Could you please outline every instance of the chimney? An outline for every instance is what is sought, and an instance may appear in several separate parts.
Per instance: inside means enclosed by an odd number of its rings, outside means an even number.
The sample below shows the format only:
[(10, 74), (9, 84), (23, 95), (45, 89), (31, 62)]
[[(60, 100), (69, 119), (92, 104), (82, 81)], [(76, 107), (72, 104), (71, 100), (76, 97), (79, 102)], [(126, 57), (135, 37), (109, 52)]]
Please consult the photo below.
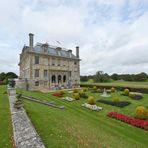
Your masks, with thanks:
[(76, 57), (79, 58), (79, 46), (76, 46)]
[(34, 34), (30, 33), (29, 34), (29, 47), (33, 48), (33, 38)]

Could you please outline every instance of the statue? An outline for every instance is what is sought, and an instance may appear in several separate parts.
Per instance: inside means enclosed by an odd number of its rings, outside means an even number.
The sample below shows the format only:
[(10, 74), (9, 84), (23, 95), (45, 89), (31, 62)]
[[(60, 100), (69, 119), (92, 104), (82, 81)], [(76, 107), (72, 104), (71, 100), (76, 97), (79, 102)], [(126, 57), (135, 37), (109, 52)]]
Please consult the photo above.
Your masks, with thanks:
[(8, 83), (9, 87), (10, 87), (14, 88), (16, 83), (15, 84), (15, 80), (11, 79), (11, 81), (10, 79)]

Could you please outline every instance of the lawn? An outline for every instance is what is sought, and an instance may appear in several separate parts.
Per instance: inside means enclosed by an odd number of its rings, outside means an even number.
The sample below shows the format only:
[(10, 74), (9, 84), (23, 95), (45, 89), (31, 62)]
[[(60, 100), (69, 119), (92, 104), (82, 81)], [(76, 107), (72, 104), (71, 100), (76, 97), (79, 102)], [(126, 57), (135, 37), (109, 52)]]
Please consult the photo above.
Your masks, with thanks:
[(4, 94), (5, 91), (6, 93), (6, 86), (0, 86), (0, 148), (11, 148), (12, 146), (12, 133), (11, 118), (9, 107), (9, 104), (7, 94)]
[[(144, 95), (144, 98), (140, 100), (133, 100), (125, 96), (120, 96), (119, 92), (112, 96), (119, 96), (121, 100), (131, 101), (130, 105), (123, 108), (116, 107), (97, 102), (97, 105), (103, 107), (103, 110), (98, 112), (92, 111), (82, 107), (81, 106), (82, 103), (86, 102), (86, 99), (81, 98), (81, 100), (72, 102), (67, 102), (56, 97), (52, 97), (50, 93), (32, 92), (28, 91), (24, 91), (22, 93), (30, 96), (39, 98), (43, 100), (54, 101), (58, 105), (64, 105), (66, 109), (62, 110), (58, 109), (36, 103), (30, 101), (24, 100), (25, 110), (26, 108), (27, 113), (36, 129), (41, 137), (44, 143), (47, 148), (54, 147), (67, 148), (71, 147), (72, 148), (78, 147), (83, 148), (114, 147), (124, 148), (143, 147), (148, 147), (148, 132), (142, 129), (138, 128), (132, 126), (117, 120), (107, 117), (108, 112), (117, 111), (124, 114), (130, 116), (128, 115), (135, 116), (135, 110), (136, 106), (140, 105), (144, 105), (148, 104), (148, 95)], [(87, 96), (88, 95), (94, 96), (96, 100), (100, 99), (100, 95), (97, 93), (93, 93), (87, 92)], [(67, 95), (71, 96), (67, 92), (66, 97)]]
[(92, 79), (87, 82), (81, 82), (81, 84), (88, 84), (100, 86), (112, 86), (119, 87), (117, 86), (125, 87), (140, 88), (148, 88), (148, 81), (144, 82), (133, 82), (120, 80), (108, 82), (100, 83), (94, 83)]

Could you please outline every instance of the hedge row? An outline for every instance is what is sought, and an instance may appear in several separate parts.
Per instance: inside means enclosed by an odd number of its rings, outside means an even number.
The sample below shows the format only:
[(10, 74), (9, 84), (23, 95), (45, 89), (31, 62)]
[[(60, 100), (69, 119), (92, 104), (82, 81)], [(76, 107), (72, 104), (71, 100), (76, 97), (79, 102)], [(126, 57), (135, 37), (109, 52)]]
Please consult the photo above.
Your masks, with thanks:
[(81, 87), (88, 87), (92, 88), (93, 86), (97, 86), (97, 88), (104, 89), (104, 88), (109, 89), (113, 88), (112, 87), (116, 88), (117, 91), (124, 91), (124, 89), (128, 88), (130, 91), (135, 92), (145, 93), (148, 94), (148, 89), (146, 88), (136, 88), (130, 87), (116, 86), (105, 86), (90, 84), (80, 84)]

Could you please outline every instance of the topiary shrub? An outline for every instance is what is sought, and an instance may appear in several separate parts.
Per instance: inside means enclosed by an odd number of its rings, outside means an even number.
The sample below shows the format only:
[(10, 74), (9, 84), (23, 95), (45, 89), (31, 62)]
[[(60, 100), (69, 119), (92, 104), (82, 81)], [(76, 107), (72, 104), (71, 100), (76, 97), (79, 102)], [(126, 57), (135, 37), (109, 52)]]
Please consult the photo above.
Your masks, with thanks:
[(96, 86), (95, 86), (93, 86), (93, 90), (95, 90), (96, 92), (97, 88)]
[(116, 91), (117, 90), (113, 87), (112, 86), (111, 91), (112, 93)]
[(79, 100), (80, 98), (80, 97), (79, 93), (74, 93), (74, 98), (75, 100)]
[(74, 88), (73, 93), (78, 93), (78, 91), (79, 90), (75, 89)]
[(129, 91), (130, 93), (129, 89), (124, 89), (124, 93), (125, 95), (129, 95)]
[(117, 97), (113, 97), (112, 100), (115, 104), (116, 103), (120, 102), (120, 101), (119, 97), (115, 96)]
[(92, 105), (96, 104), (95, 103), (94, 97), (90, 96), (88, 98), (88, 104)]
[(87, 90), (87, 88), (83, 88), (83, 91), (86, 92)]
[(79, 94), (81, 96), (85, 95), (85, 93), (82, 89), (81, 91), (80, 89)]
[(102, 90), (101, 89), (97, 89), (97, 93), (102, 93)]
[(148, 109), (146, 107), (142, 106), (138, 106), (136, 109), (136, 118), (143, 119), (147, 119), (148, 117)]
[(60, 90), (59, 93), (62, 95), (64, 95), (65, 91), (64, 93), (64, 90)]

